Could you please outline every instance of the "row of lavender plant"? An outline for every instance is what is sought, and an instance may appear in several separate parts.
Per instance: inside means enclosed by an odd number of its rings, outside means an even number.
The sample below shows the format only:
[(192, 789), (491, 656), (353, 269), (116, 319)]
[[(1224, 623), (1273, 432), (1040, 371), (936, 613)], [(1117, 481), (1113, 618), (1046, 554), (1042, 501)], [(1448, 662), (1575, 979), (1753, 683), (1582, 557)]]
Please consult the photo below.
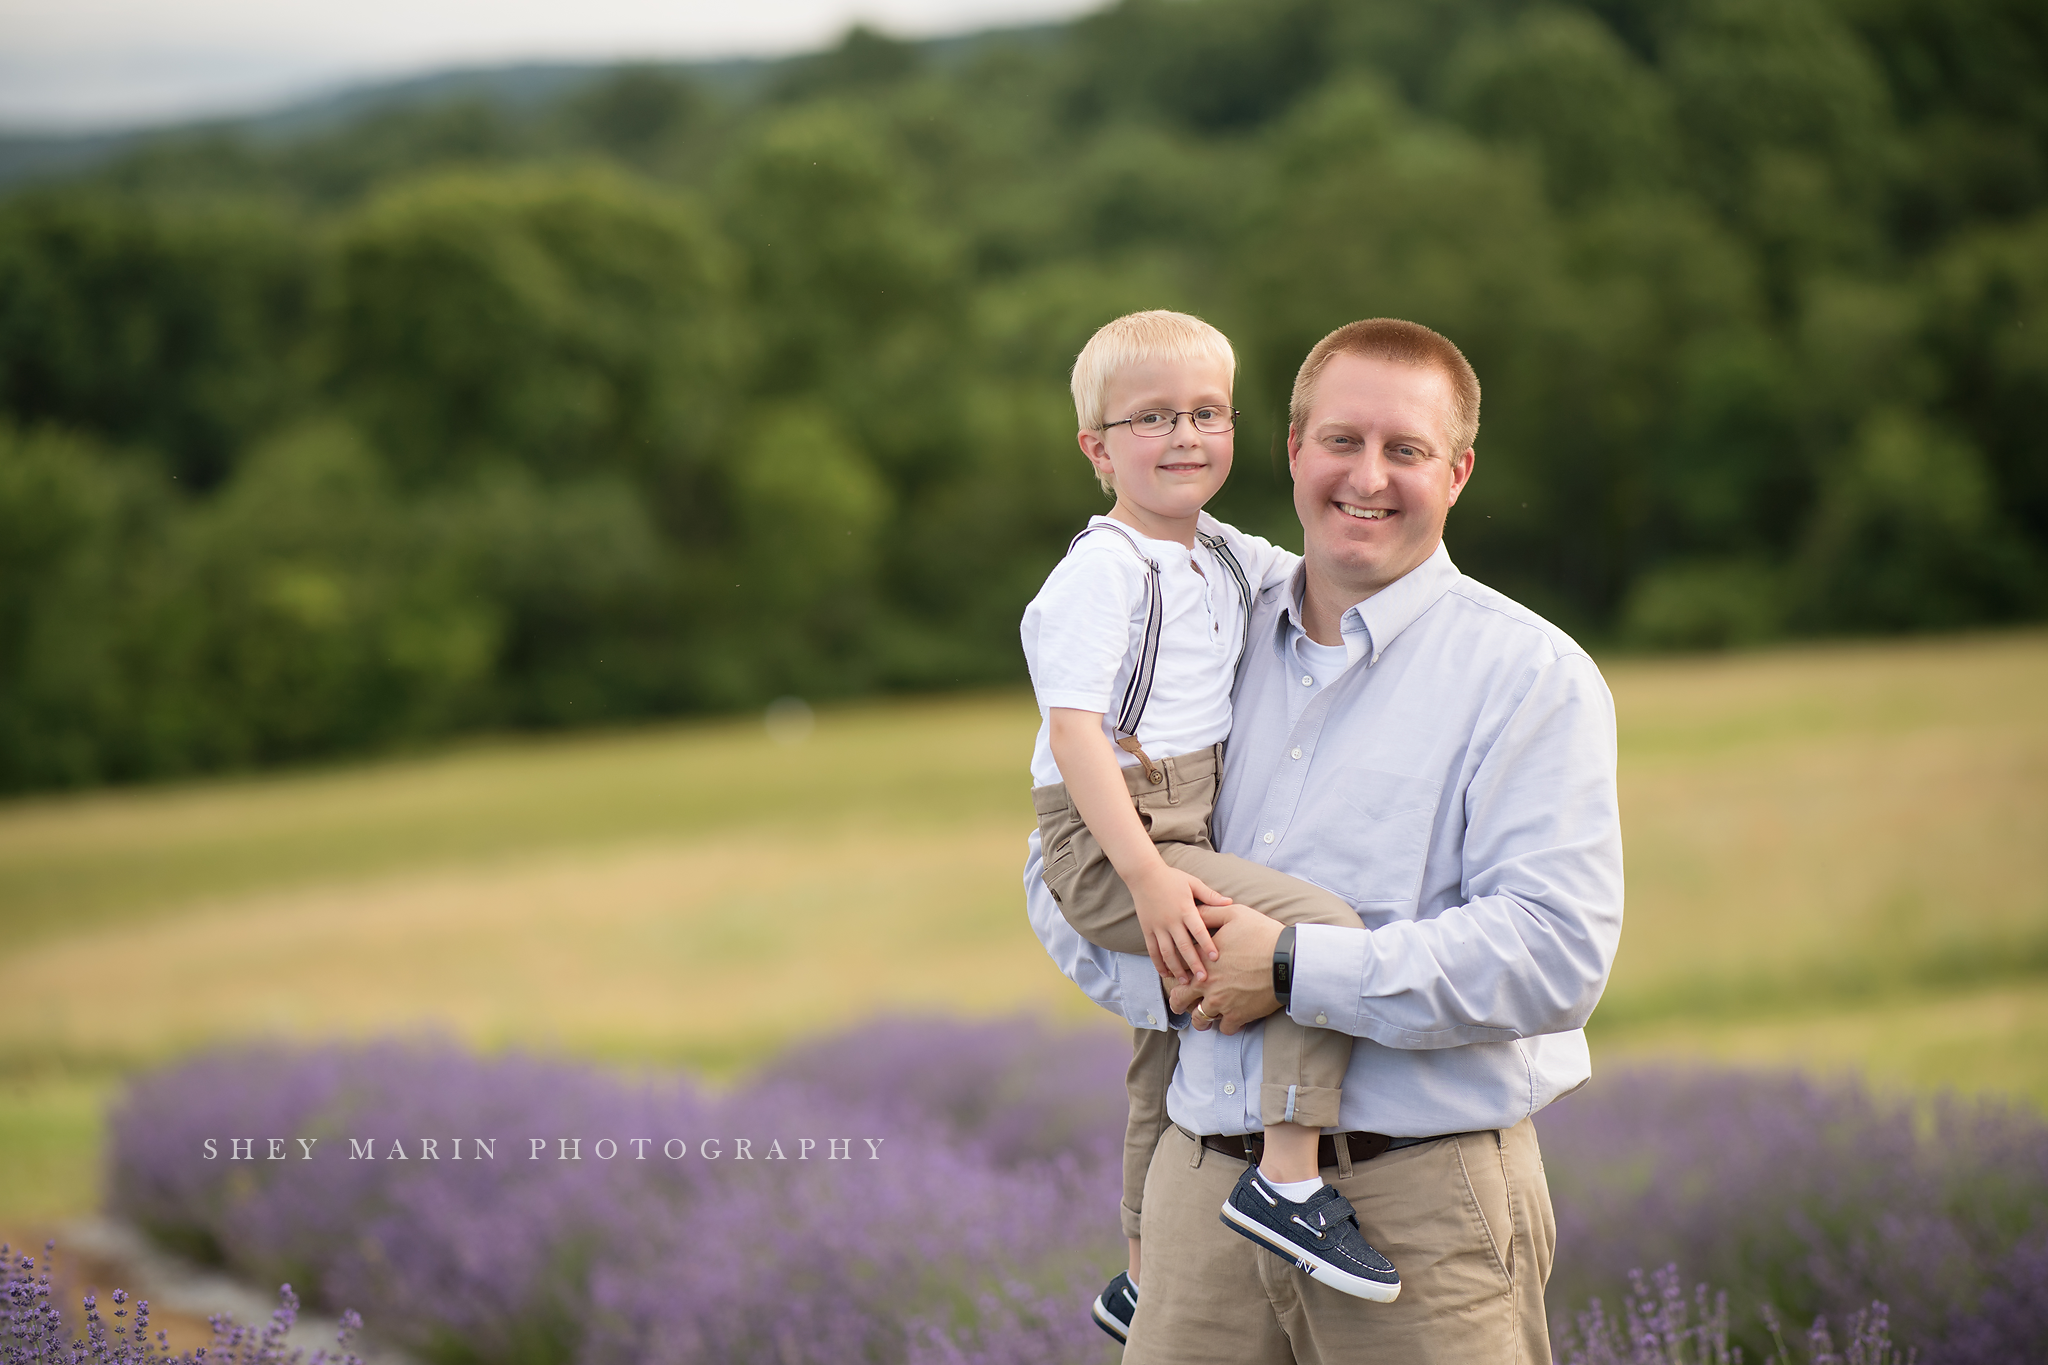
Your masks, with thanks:
[[(800, 1050), (733, 1094), (711, 1095), (674, 1076), (629, 1077), (584, 1065), (516, 1056), (481, 1059), (449, 1045), (404, 1043), (214, 1052), (137, 1082), (112, 1118), (111, 1206), (161, 1239), (263, 1282), (292, 1281), (316, 1303), (357, 1307), (378, 1331), (429, 1357), (504, 1362), (901, 1361), (917, 1342), (973, 1340), (983, 1298), (1058, 1309), (1004, 1315), (990, 1330), (1049, 1359), (1095, 1359), (1104, 1344), (1085, 1308), (1114, 1250), (1120, 1061), (1095, 1035), (1060, 1035), (1033, 1024), (894, 1021)], [(257, 1138), (255, 1161), (232, 1160), (234, 1137)], [(477, 1136), (497, 1138), (495, 1160), (477, 1159)], [(286, 1138), (283, 1160), (266, 1159), (271, 1136)], [(562, 1160), (561, 1139), (577, 1139), (576, 1160)], [(423, 1137), (437, 1138), (437, 1159), (424, 1160)], [(351, 1139), (379, 1153), (351, 1159)], [(688, 1155), (663, 1154), (672, 1138)]]
[[(1631, 1272), (1620, 1316), (1610, 1315), (1596, 1296), (1560, 1339), (1562, 1365), (1741, 1365), (1746, 1358), (1743, 1347), (1730, 1339), (1728, 1296), (1699, 1283), (1689, 1297), (1674, 1263), (1646, 1278), (1639, 1269)], [(1846, 1325), (1847, 1339), (1839, 1351), (1825, 1316), (1815, 1319), (1801, 1339), (1789, 1344), (1775, 1310), (1765, 1304), (1761, 1312), (1771, 1343), (1762, 1365), (1898, 1365), (1918, 1357), (1900, 1354), (1891, 1341), (1888, 1309), (1881, 1301), (1853, 1314)]]
[(1695, 1069), (1630, 1071), (1597, 1078), (1587, 1089), (1554, 1104), (1537, 1118), (1558, 1222), (1559, 1252), (1549, 1296), (1553, 1325), (1568, 1325), (1593, 1296), (1624, 1302), (1632, 1270), (1671, 1263), (1726, 1292), (1733, 1306), (1730, 1333), (1756, 1360), (1771, 1352), (1770, 1309), (1802, 1323), (1821, 1315), (1845, 1325), (1876, 1300), (1887, 1305), (1892, 1333), (1918, 1348), (1922, 1365), (1979, 1365), (2048, 1358), (2048, 1125), (2033, 1111), (1995, 1100), (1881, 1098), (1848, 1078), (1822, 1083), (1791, 1073)]
[(51, 1246), (41, 1260), (0, 1243), (0, 1365), (364, 1365), (347, 1347), (363, 1324), (353, 1311), (342, 1314), (335, 1350), (315, 1349), (309, 1358), (305, 1349), (289, 1344), (300, 1304), (289, 1283), (279, 1287), (280, 1305), (263, 1327), (242, 1324), (226, 1314), (213, 1316), (208, 1346), (174, 1353), (162, 1328), (151, 1332), (150, 1304), (116, 1288), (109, 1294), (111, 1313), (102, 1310), (94, 1293), (82, 1296), (78, 1318), (84, 1336), (74, 1336), (53, 1287)]
[[(513, 1363), (873, 1360), (923, 1365), (1002, 1365), (1102, 1357), (1084, 1305), (1118, 1252), (1114, 1218), (1122, 1048), (1103, 1034), (1058, 1034), (1034, 1024), (894, 1020), (797, 1049), (733, 1094), (710, 1095), (673, 1076), (630, 1079), (589, 1066), (519, 1057), (481, 1059), (448, 1045), (399, 1044), (213, 1053), (137, 1082), (113, 1121), (113, 1207), (166, 1240), (272, 1283), (287, 1279), (431, 1356)], [(1551, 1308), (1561, 1352), (1585, 1364), (1664, 1361), (1632, 1333), (1663, 1299), (1628, 1285), (1632, 1270), (1669, 1263), (1728, 1292), (1737, 1308), (1717, 1329), (1752, 1361), (1780, 1357), (1761, 1311), (1846, 1324), (1861, 1359), (1880, 1361), (1868, 1305), (1890, 1303), (1892, 1328), (1931, 1365), (2043, 1358), (2048, 1328), (2048, 1125), (2019, 1110), (1942, 1101), (1920, 1134), (1909, 1106), (1879, 1102), (1856, 1086), (1753, 1073), (1636, 1073), (1607, 1077), (1539, 1117), (1561, 1234)], [(203, 1141), (317, 1136), (317, 1160), (202, 1160)], [(497, 1161), (449, 1161), (448, 1138), (500, 1135)], [(760, 1161), (774, 1138), (819, 1142), (807, 1160)], [(832, 1137), (856, 1139), (854, 1161), (819, 1161)], [(670, 1136), (688, 1140), (693, 1156), (667, 1161), (655, 1147)], [(375, 1142), (384, 1160), (348, 1160), (347, 1139)], [(757, 1160), (732, 1161), (731, 1138), (749, 1137)], [(725, 1139), (724, 1161), (702, 1158), (703, 1137)], [(580, 1161), (559, 1160), (560, 1138), (581, 1138)], [(421, 1160), (422, 1136), (439, 1136), (441, 1160)], [(1596, 1294), (1625, 1314), (1584, 1316)], [(1843, 1359), (1806, 1333), (1812, 1359)], [(530, 1137), (549, 1139), (548, 1158), (529, 1160)], [(644, 1161), (623, 1144), (655, 1137)], [(611, 1159), (595, 1158), (603, 1138), (622, 1144)]]

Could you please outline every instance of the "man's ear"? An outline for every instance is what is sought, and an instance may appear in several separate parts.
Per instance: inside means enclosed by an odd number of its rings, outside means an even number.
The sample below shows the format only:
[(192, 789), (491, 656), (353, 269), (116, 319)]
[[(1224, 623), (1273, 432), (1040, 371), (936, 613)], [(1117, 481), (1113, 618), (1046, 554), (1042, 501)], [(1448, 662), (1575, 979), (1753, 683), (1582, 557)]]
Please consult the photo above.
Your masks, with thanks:
[(1447, 506), (1455, 504), (1469, 480), (1476, 464), (1476, 453), (1474, 448), (1468, 447), (1451, 465), (1452, 481)]
[(1290, 423), (1287, 438), (1288, 466), (1291, 478), (1295, 475), (1297, 462), (1301, 444), (1301, 436), (1298, 428)]
[(1077, 444), (1100, 476), (1113, 476), (1113, 470), (1102, 434), (1094, 430), (1082, 429), (1077, 432)]

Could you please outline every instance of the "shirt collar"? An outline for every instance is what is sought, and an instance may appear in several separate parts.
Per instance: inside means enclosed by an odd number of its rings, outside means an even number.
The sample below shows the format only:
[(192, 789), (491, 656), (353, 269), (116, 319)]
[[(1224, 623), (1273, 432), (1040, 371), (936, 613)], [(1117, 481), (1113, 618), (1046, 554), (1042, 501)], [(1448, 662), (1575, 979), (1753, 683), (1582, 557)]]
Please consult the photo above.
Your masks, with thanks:
[(1202, 548), (1201, 535), (1220, 536), (1224, 527), (1205, 511), (1197, 513), (1197, 538), (1195, 546), (1185, 546), (1174, 540), (1155, 539), (1127, 524), (1105, 514), (1092, 514), (1088, 524), (1090, 528), (1100, 525), (1110, 526), (1132, 537), (1142, 546), (1158, 547), (1159, 553), (1168, 554), (1177, 550), (1185, 554)]
[[(1356, 664), (1362, 657), (1374, 664), (1396, 637), (1445, 594), (1460, 575), (1441, 540), (1429, 557), (1421, 564), (1385, 588), (1347, 609), (1339, 621), (1348, 664)], [(1301, 619), (1301, 606), (1305, 584), (1305, 563), (1296, 569), (1284, 618), (1293, 631), (1306, 634)]]

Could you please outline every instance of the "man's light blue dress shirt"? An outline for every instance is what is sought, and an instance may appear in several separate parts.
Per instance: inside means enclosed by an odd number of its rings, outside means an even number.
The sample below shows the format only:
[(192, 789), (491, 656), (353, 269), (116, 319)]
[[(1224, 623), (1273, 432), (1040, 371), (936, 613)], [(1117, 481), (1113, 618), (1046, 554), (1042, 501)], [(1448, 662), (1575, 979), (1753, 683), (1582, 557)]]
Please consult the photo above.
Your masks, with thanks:
[[(1356, 1036), (1339, 1127), (1412, 1137), (1510, 1126), (1585, 1082), (1591, 1067), (1582, 1027), (1604, 988), (1619, 939), (1623, 894), (1613, 701), (1595, 665), (1570, 638), (1526, 609), (1458, 572), (1442, 546), (1420, 567), (1345, 613), (1341, 625), (1349, 666), (1325, 688), (1301, 654), (1300, 577), (1261, 593), (1238, 683), (1214, 830), (1217, 848), (1310, 881), (1344, 898), (1361, 916), (1362, 931), (1311, 925), (1298, 928), (1291, 1017)], [(1235, 1035), (1186, 1029), (1167, 1107), (1173, 1120), (1193, 1133), (1239, 1134), (1258, 1129), (1262, 1026)], [(1097, 1002), (1137, 1027), (1167, 1027), (1168, 1015), (1150, 959), (1096, 948), (1071, 930), (1043, 885), (1035, 831), (1024, 876), (1031, 923), (1058, 967)]]

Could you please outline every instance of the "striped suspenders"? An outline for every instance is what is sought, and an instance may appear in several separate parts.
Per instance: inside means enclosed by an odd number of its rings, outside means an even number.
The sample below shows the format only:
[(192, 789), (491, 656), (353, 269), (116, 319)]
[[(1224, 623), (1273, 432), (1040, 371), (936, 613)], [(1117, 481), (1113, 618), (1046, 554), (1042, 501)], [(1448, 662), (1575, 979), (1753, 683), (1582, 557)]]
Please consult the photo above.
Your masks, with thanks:
[(1230, 575), (1236, 585), (1243, 613), (1243, 628), (1241, 633), (1240, 648), (1233, 669), (1240, 665), (1248, 645), (1252, 614), (1252, 596), (1246, 573), (1222, 537), (1197, 532), (1198, 539), (1209, 548)]
[[(1069, 553), (1089, 532), (1106, 529), (1117, 533), (1145, 565), (1146, 612), (1139, 652), (1114, 725), (1117, 745), (1140, 760), (1150, 784), (1156, 785), (1164, 781), (1164, 770), (1142, 750), (1136, 735), (1154, 683), (1163, 621), (1163, 605), (1159, 563), (1146, 554), (1131, 534), (1118, 524), (1104, 521), (1087, 527), (1070, 542)], [(1238, 560), (1221, 537), (1197, 531), (1197, 539), (1213, 553), (1235, 582), (1243, 612), (1243, 627), (1236, 664), (1241, 663), (1248, 640), (1251, 620), (1251, 595), (1248, 580)]]

